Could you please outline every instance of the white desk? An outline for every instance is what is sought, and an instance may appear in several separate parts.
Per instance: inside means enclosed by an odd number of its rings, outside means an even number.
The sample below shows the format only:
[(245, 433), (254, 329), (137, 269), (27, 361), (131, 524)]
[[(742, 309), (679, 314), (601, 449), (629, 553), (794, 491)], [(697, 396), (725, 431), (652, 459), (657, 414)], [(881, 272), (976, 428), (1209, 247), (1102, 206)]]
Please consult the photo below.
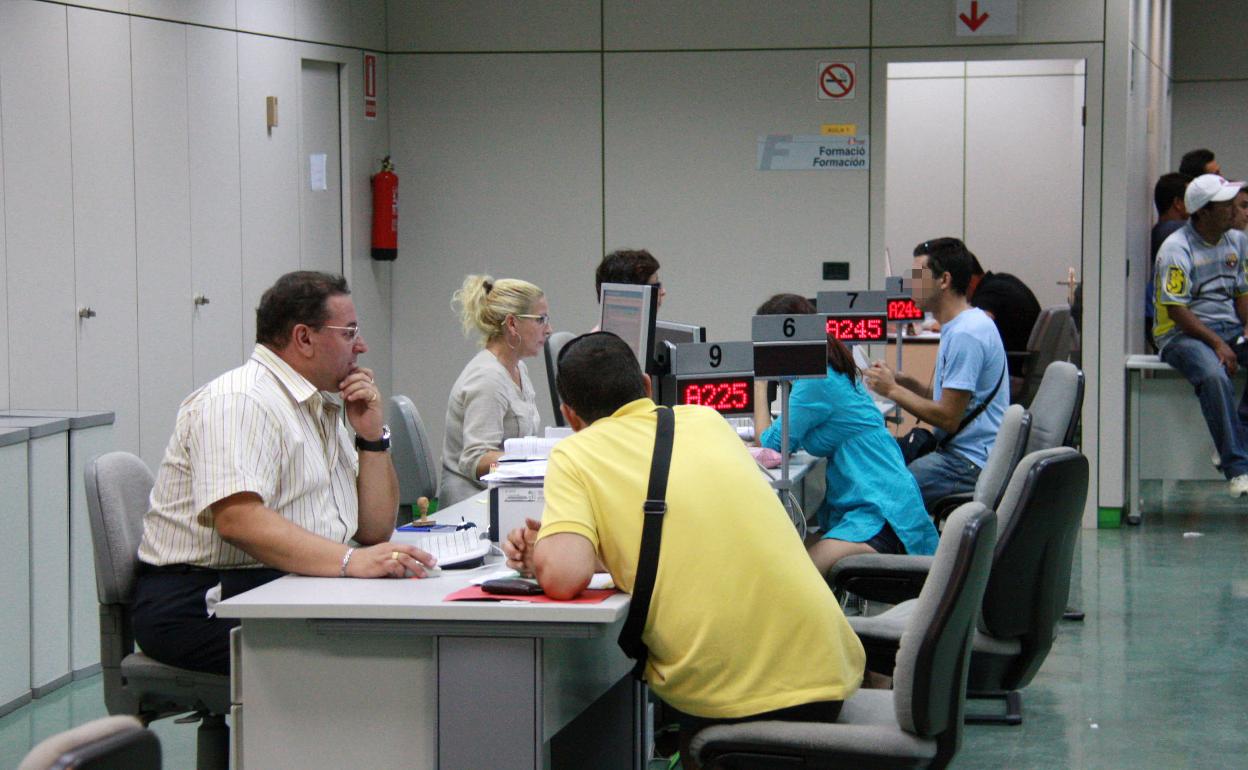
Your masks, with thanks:
[[(1145, 499), (1141, 489), (1141, 479), (1160, 479), (1163, 485), (1178, 480), (1224, 480), (1222, 474), (1213, 468), (1210, 458), (1213, 444), (1193, 388), (1180, 373), (1154, 355), (1131, 355), (1126, 360), (1128, 433), (1126, 438), (1127, 488), (1124, 509), (1128, 523), (1139, 523), (1142, 513), (1158, 510), (1159, 501)], [(1236, 380), (1243, 379), (1243, 367)]]
[[(615, 645), (630, 600), (623, 593), (593, 605), (537, 605), (513, 603), (443, 602), (442, 597), (468, 584), (471, 573), (448, 571), (441, 577), (422, 580), (354, 580), (288, 576), (219, 604), (217, 614), (243, 621), (233, 645), (233, 768), (307, 767), (518, 768), (640, 768), (642, 690), (628, 676), (632, 664)], [(479, 495), (439, 512), (439, 518), (480, 515)]]

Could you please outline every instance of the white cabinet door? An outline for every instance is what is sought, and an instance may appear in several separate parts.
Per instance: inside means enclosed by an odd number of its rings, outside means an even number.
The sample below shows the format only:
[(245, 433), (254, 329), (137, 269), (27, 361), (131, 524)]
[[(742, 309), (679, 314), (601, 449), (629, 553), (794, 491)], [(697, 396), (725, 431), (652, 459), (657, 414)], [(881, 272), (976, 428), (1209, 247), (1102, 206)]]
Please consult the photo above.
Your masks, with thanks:
[(193, 318), (193, 377), (195, 388), (241, 363), (251, 346), (243, 337), (243, 316), (255, 311), (242, 305), (241, 264), (241, 194), (240, 189), (237, 33), (189, 26), (187, 34), (190, 177), (190, 229)]
[(192, 307), (190, 237), (190, 200), (187, 89), (187, 28), (183, 25), (131, 18), (138, 279), (140, 411), (140, 454), (150, 467), (157, 467), (174, 425), (177, 406), (192, 388)]
[(75, 8), (68, 9), (70, 126), (72, 140), (75, 273), (75, 290), (78, 305), (91, 308), (95, 315), (77, 323), (78, 408), (114, 411), (115, 448), (133, 452), (139, 451), (139, 397), (136, 286), (136, 259), (133, 138), (131, 110), (130, 27), (125, 16)]
[[(298, 135), (299, 58), (297, 44), (289, 41), (242, 34), (238, 36), (239, 86), (239, 120), (242, 180), (243, 285), (244, 339), (254, 339), (255, 325), (254, 310), (263, 292), (282, 274), (299, 269), (300, 263)], [(272, 96), (278, 99), (278, 125), (271, 130), (266, 129), (265, 110), (266, 98)]]
[(5, 228), (8, 306), (7, 319), (9, 370), (9, 405), (15, 408), (74, 408), (78, 397), (74, 367), (77, 317), (75, 313), (73, 227), (66, 7), (36, 2), (0, 2), (0, 118), (3, 122)]

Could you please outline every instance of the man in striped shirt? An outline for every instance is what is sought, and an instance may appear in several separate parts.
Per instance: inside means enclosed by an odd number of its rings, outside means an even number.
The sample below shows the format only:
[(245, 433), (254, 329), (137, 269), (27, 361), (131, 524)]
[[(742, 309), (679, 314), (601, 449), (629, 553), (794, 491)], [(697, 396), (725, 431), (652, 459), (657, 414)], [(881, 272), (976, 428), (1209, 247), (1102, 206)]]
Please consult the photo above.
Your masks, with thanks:
[[(379, 394), (371, 370), (357, 366), (357, 357), (367, 351), (345, 278), (304, 270), (284, 275), (263, 296), (257, 311), (257, 344), (248, 362), (193, 392), (180, 406), (175, 427), (156, 478), (139, 551), (140, 564), (133, 611), (135, 638), (146, 654), (159, 661), (188, 669), (228, 673), (228, 633), (236, 623), (213, 616), (214, 603), (289, 573), (345, 577), (423, 577), (433, 557), (413, 546), (388, 542), (395, 525), (399, 493)], [(343, 416), (355, 433), (354, 443), (344, 424)]]

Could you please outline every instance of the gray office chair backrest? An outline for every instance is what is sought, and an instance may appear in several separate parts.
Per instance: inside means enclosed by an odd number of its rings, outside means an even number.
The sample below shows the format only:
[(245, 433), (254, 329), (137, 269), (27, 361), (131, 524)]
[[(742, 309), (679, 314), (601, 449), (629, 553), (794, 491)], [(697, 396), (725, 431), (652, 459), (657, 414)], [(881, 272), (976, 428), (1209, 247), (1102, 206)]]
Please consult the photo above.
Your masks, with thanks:
[(1026, 453), (1061, 446), (1073, 447), (1075, 434), (1083, 402), (1085, 385), (1083, 373), (1072, 363), (1065, 361), (1055, 361), (1049, 364), (1028, 409), (1032, 416), (1032, 429), (1027, 441)]
[(19, 770), (160, 770), (162, 763), (161, 748), (156, 735), (145, 728), (140, 720), (132, 716), (111, 716), (98, 719), (49, 737), (33, 747), (18, 767)]
[(1023, 455), (1032, 425), (1032, 417), (1020, 404), (1014, 404), (1007, 408), (987, 460), (977, 480), (972, 499), (996, 510), (1013, 470)]
[(549, 391), (552, 404), (554, 420), (557, 426), (562, 427), (566, 425), (560, 409), (561, 402), (556, 385), (559, 353), (566, 344), (577, 336), (571, 332), (562, 331), (552, 333), (545, 342), (545, 359)]
[(154, 484), (153, 476), (143, 460), (128, 452), (111, 452), (102, 455), (87, 464), (84, 473), (88, 513), (92, 536), (98, 599), (102, 605), (124, 605), (130, 602), (134, 588), (138, 549), (142, 534), (143, 516), (149, 508), (150, 493)]
[(997, 530), (997, 519), (983, 503), (971, 502), (960, 506), (948, 519), (925, 583), (900, 640), (893, 677), (895, 717), (904, 731), (931, 738), (943, 734), (941, 753), (955, 752), (960, 736), (973, 629), (988, 578)]
[(1024, 380), (1017, 402), (1029, 406), (1050, 363), (1057, 361), (1067, 361), (1077, 343), (1078, 335), (1068, 304), (1043, 307), (1032, 330), (1028, 343), (1028, 358), (1025, 365)]
[(400, 488), (400, 505), (415, 505), (420, 497), (434, 498), (437, 493), (437, 470), (432, 449), (418, 411), (411, 400), (403, 395), (394, 395), (390, 400), (391, 453)]
[(1052, 644), (1057, 623), (1066, 608), (1074, 548), (1087, 495), (1089, 467), (1086, 457), (1070, 447), (1058, 447), (1027, 454), (1018, 464), (998, 510), (998, 538), (979, 623), (980, 631), (998, 640), (1020, 640), (1022, 650), (1004, 677), (1002, 689), (1011, 690), (1025, 686), (1038, 670)]

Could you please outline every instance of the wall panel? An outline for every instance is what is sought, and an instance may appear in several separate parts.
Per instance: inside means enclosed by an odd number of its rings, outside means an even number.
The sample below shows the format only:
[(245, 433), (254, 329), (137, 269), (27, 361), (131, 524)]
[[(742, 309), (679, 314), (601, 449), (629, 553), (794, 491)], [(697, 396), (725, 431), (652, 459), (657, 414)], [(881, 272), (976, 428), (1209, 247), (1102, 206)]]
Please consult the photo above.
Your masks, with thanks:
[(296, 32), (296, 10), (297, 0), (236, 0), (237, 30), (285, 37), (294, 37)]
[[(435, 447), (441, 447), (447, 396), (458, 373), (476, 351), (476, 340), (465, 340), (449, 301), (467, 273), (486, 272), (497, 277), (520, 277), (534, 282), (547, 292), (556, 329), (585, 330), (592, 326), (593, 267), (601, 257), (599, 78), (597, 54), (554, 54), (550, 55), (391, 56), (390, 93), (405, 95), (393, 105), (393, 149), (401, 180), (400, 256), (394, 267), (394, 391), (409, 395), (418, 406)], [(552, 420), (541, 358), (528, 360), (545, 422)]]
[(131, 18), (134, 97), (135, 185), (137, 210), (140, 409), (140, 455), (154, 469), (158, 464), (173, 428), (178, 405), (190, 391), (193, 383), (190, 221), (190, 197), (187, 89), (187, 29), (184, 25)]
[(869, 45), (871, 0), (814, 0), (810, 2), (777, 3), (770, 0), (733, 0), (711, 4), (694, 0), (605, 0), (603, 7), (604, 46), (608, 49), (786, 48), (797, 47), (863, 47)]
[[(193, 382), (197, 386), (240, 364), (251, 347), (243, 337), (241, 195), (237, 46), (237, 33), (191, 27), (187, 31), (188, 80), (187, 85), (191, 271), (189, 289), (183, 297), (193, 314)], [(194, 297), (203, 297), (207, 303), (194, 304)]]
[(8, 319), (10, 405), (15, 408), (75, 408), (77, 401), (77, 385), (72, 364), (76, 355), (76, 315), (74, 291), (73, 186), (70, 159), (70, 123), (66, 7), (34, 2), (0, 2), (0, 118), (3, 122)]
[[(605, 79), (605, 172), (606, 250), (637, 246), (650, 249), (662, 265), (662, 280), (669, 294), (660, 315), (667, 319), (706, 325), (710, 340), (749, 339), (749, 311), (778, 290), (812, 295), (816, 291), (866, 287), (868, 283), (868, 173), (865, 169), (758, 171), (757, 139), (772, 134), (819, 134), (822, 124), (855, 124), (860, 138), (871, 136), (868, 52), (864, 50), (825, 51), (607, 54)], [(857, 62), (858, 98), (841, 104), (816, 99), (818, 63), (831, 60)], [(823, 282), (822, 261), (849, 262), (849, 282)], [(590, 293), (590, 275), (587, 271), (583, 280)]]
[(235, 0), (195, 0), (191, 3), (184, 0), (130, 0), (130, 14), (151, 17), (157, 19), (218, 27), (229, 29), (234, 27), (236, 22)]
[[(298, 105), (299, 59), (297, 44), (288, 41), (240, 34), (239, 39), (239, 121), (241, 162), (242, 236), (243, 335), (245, 340), (254, 340), (255, 328), (254, 310), (264, 290), (280, 275), (299, 268), (299, 226)], [(279, 125), (270, 131), (265, 128), (265, 101), (267, 96), (277, 96), (279, 103)]]
[(71, 123), (74, 190), (74, 228), (77, 302), (90, 307), (99, 315), (78, 322), (77, 370), (79, 408), (115, 411), (114, 435), (117, 447), (133, 452), (139, 448), (139, 391), (137, 325), (137, 296), (133, 125), (131, 112), (130, 25), (125, 16), (73, 8), (68, 13)]
[(379, 50), (384, 49), (386, 44), (385, 24), (386, 14), (385, 0), (301, 0), (295, 7), (295, 36), (300, 40)]
[(452, 0), (423, 0), (419, 2), (387, 0), (387, 22), (388, 50), (392, 52), (465, 51), (561, 51), (597, 49), (601, 41), (598, 3), (581, 0), (529, 0), (519, 3), (508, 0), (476, 0), (469, 4)]

